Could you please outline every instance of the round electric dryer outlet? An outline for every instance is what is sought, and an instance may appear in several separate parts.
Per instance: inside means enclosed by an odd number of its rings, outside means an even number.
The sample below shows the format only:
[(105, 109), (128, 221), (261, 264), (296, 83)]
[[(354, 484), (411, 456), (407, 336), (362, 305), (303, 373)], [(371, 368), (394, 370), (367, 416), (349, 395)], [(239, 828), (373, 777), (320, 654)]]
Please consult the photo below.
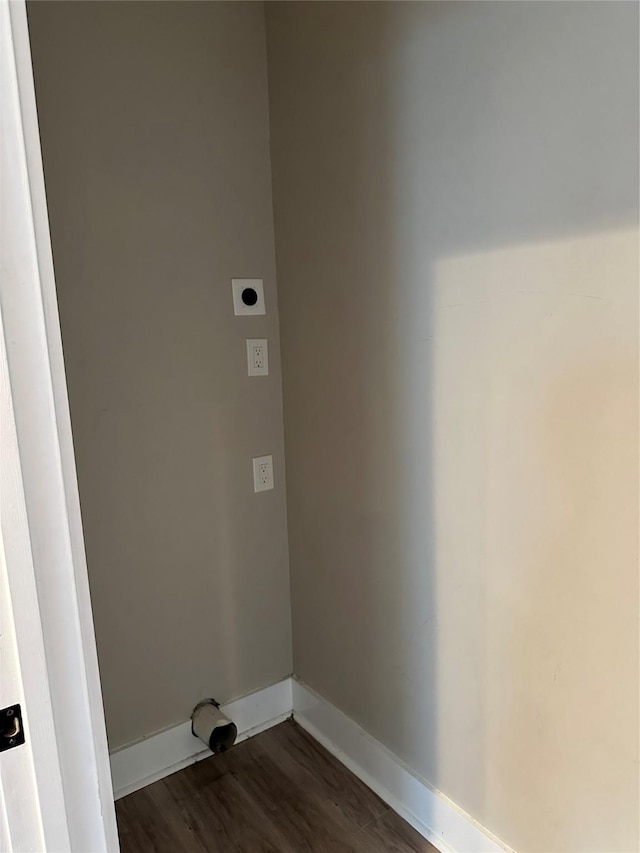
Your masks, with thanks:
[(235, 316), (262, 315), (266, 314), (263, 281), (262, 279), (232, 279), (232, 288), (234, 311)]

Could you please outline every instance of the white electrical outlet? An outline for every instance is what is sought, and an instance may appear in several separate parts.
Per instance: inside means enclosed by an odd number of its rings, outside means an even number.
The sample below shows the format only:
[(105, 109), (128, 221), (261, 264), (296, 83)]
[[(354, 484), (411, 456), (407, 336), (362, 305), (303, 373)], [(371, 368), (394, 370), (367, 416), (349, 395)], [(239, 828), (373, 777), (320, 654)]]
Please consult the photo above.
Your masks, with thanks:
[(273, 464), (272, 455), (258, 457), (253, 459), (254, 493), (274, 489)]
[(247, 349), (248, 371), (248, 376), (264, 376), (269, 374), (268, 355), (268, 341), (265, 339), (246, 339)]

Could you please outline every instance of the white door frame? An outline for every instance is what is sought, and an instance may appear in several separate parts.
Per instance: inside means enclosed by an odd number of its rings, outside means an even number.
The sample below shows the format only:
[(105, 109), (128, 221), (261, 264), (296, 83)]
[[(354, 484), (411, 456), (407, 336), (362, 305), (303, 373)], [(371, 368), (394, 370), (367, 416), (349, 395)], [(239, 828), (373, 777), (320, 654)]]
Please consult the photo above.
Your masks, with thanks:
[[(16, 696), (3, 696), (2, 706), (24, 701), (26, 745), (0, 754), (0, 800), (4, 797), (0, 829), (13, 846), (7, 849), (112, 853), (119, 850), (91, 608), (54, 277), (25, 2), (21, 0), (0, 0), (0, 37), (2, 146), (0, 246), (0, 305), (2, 349), (1, 508), (0, 592), (9, 590), (2, 635), (3, 689), (12, 685)], [(39, 823), (25, 807), (29, 779)], [(10, 681), (11, 667), (3, 666), (14, 652), (17, 677)], [(41, 837), (43, 846), (28, 846), (35, 837)]]

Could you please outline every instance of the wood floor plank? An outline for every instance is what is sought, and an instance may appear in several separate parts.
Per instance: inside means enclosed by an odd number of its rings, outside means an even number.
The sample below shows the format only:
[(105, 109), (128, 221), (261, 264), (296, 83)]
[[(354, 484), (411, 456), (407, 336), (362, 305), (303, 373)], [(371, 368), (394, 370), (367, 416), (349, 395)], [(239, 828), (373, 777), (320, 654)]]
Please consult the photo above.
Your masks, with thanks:
[(375, 793), (350, 772), (332, 755), (295, 723), (290, 721), (266, 732), (260, 743), (279, 764), (295, 783), (308, 789), (314, 789), (330, 811), (339, 813), (346, 830), (351, 833), (371, 822), (386, 812), (389, 808)]
[(360, 845), (359, 850), (363, 853), (438, 853), (437, 849), (402, 818), (390, 809), (387, 813), (358, 832), (355, 837), (355, 841)]
[[(199, 802), (199, 814), (207, 841), (212, 838), (215, 830), (215, 846), (208, 848), (213, 852), (227, 853), (227, 851), (255, 851), (255, 853), (297, 853), (288, 843), (281, 830), (247, 792), (244, 787), (233, 774), (229, 773), (207, 786)], [(215, 814), (215, 822), (211, 820)]]
[(312, 786), (304, 787), (298, 784), (286, 774), (278, 761), (273, 759), (257, 739), (248, 743), (244, 754), (250, 753), (253, 760), (252, 767), (238, 772), (237, 777), (243, 788), (262, 809), (270, 814), (296, 853), (315, 853), (319, 851), (330, 851), (334, 853), (354, 853), (354, 847), (348, 839), (351, 834), (339, 820), (339, 815), (330, 813), (324, 806), (323, 799)]
[(158, 782), (117, 802), (116, 809), (120, 832), (121, 853), (164, 853), (179, 850), (189, 853), (202, 853), (206, 850), (196, 833), (191, 833), (174, 811), (163, 808), (157, 797), (157, 788), (164, 783)]
[(237, 746), (226, 754), (206, 759), (116, 802), (122, 853), (434, 853), (435, 849), (326, 750), (292, 721), (288, 721)]
[(162, 780), (158, 783), (147, 787), (148, 801), (153, 810), (147, 811), (146, 818), (152, 822), (155, 814), (162, 813), (164, 821), (169, 825), (173, 837), (179, 845), (179, 849), (185, 853), (206, 853), (207, 849), (203, 843), (202, 836), (198, 823), (185, 818), (185, 816), (175, 809), (175, 801), (172, 795), (170, 787)]

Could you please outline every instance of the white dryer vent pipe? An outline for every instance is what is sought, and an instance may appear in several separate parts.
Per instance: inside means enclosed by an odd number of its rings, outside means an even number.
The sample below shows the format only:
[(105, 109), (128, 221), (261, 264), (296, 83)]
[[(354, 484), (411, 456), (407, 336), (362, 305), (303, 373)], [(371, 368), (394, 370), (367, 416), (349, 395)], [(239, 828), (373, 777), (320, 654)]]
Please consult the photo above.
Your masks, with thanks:
[(197, 704), (192, 713), (192, 734), (202, 740), (214, 754), (223, 752), (231, 748), (235, 742), (237, 735), (237, 726), (221, 712), (219, 704), (213, 699), (205, 699)]

